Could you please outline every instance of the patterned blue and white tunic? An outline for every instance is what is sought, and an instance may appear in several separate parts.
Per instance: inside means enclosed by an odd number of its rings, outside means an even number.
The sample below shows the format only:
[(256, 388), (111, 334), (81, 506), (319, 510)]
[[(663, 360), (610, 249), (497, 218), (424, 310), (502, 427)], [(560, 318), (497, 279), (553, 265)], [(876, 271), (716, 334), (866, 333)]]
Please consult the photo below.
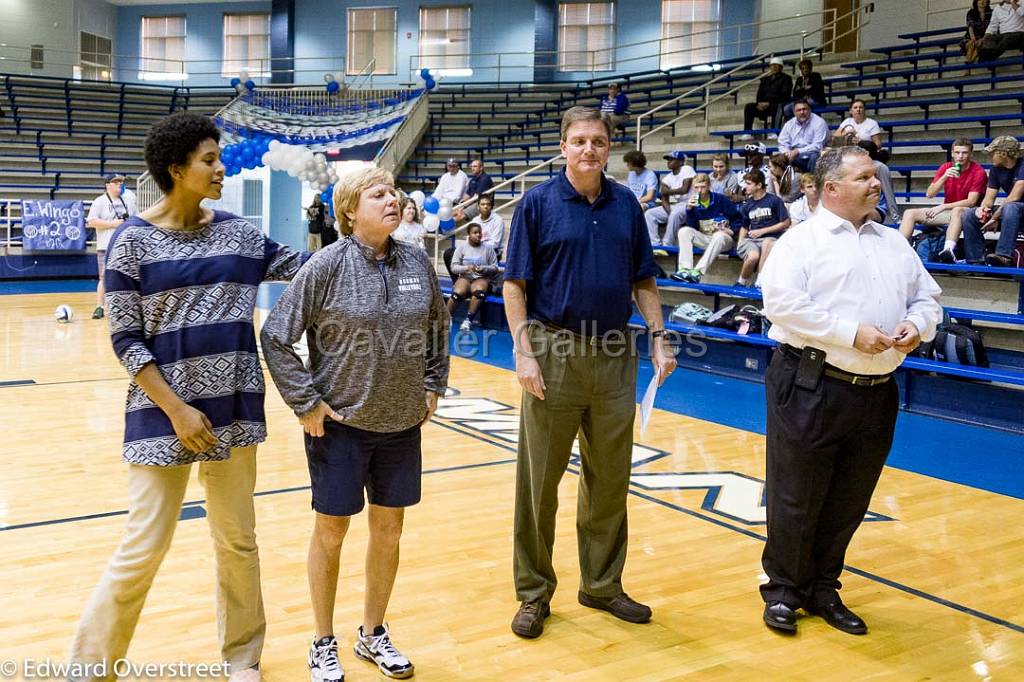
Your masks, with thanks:
[[(265, 384), (252, 323), (258, 285), (267, 280), (291, 280), (304, 260), (304, 255), (265, 237), (256, 226), (233, 214), (217, 211), (210, 225), (192, 232), (158, 228), (138, 217), (129, 218), (115, 233), (108, 252), (105, 274), (106, 297), (114, 352), (132, 377), (127, 396), (123, 460), (133, 464), (168, 466), (229, 459), (230, 448), (252, 445), (265, 440), (264, 396)], [(166, 414), (150, 400), (133, 378), (148, 362), (154, 362), (168, 385), (183, 401), (207, 415), (219, 444), (202, 453), (191, 452), (180, 443)]]

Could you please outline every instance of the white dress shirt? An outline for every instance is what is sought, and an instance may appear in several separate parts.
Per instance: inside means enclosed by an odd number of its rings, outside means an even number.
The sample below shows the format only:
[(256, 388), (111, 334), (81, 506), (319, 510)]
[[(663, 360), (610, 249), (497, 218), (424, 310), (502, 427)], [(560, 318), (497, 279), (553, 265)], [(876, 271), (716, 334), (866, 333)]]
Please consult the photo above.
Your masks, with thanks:
[(829, 126), (818, 114), (811, 113), (806, 122), (802, 123), (795, 117), (786, 122), (778, 136), (778, 147), (781, 152), (787, 152), (793, 149), (797, 150), (802, 154), (821, 151), (829, 137)]
[(1024, 32), (1024, 4), (1015, 8), (1008, 2), (1003, 2), (993, 8), (992, 18), (986, 31), (986, 35), (994, 35), (1018, 32)]
[(859, 324), (875, 325), (889, 335), (901, 321), (907, 320), (916, 324), (923, 342), (932, 340), (943, 311), (938, 302), (941, 290), (907, 241), (895, 230), (869, 220), (859, 230), (820, 204), (814, 216), (783, 234), (778, 240), (759, 277), (767, 317), (772, 321), (769, 338), (799, 348), (809, 345), (825, 351), (827, 363), (851, 373), (866, 375), (885, 375), (897, 369), (906, 356), (893, 348), (874, 355), (858, 351), (853, 346)]
[(443, 198), (447, 198), (452, 202), (453, 206), (461, 202), (463, 194), (464, 194), (469, 182), (468, 176), (461, 169), (454, 174), (446, 171), (440, 178), (434, 192), (435, 197), (439, 199)]

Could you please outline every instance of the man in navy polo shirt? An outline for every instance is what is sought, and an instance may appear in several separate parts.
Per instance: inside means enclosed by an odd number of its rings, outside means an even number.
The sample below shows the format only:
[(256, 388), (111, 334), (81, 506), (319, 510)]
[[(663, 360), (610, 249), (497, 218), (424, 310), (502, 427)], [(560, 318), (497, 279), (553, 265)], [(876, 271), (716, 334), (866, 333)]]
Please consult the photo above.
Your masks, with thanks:
[(564, 172), (526, 192), (515, 212), (511, 228), (504, 292), (506, 315), (514, 336), (517, 377), (523, 388), (517, 464), (514, 570), (516, 593), (521, 605), (512, 623), (513, 633), (530, 639), (541, 635), (557, 581), (552, 562), (558, 487), (579, 432), (581, 459), (577, 528), (581, 576), (578, 600), (585, 606), (605, 610), (628, 622), (649, 622), (652, 610), (626, 596), (621, 583), (627, 543), (626, 498), (629, 483), (636, 390), (637, 357), (627, 329), (634, 297), (650, 331), (652, 361), (663, 382), (677, 364), (665, 338), (652, 251), (641, 209), (629, 188), (607, 180), (602, 171), (609, 158), (611, 127), (596, 108), (572, 107), (562, 118), (560, 147), (567, 164)]

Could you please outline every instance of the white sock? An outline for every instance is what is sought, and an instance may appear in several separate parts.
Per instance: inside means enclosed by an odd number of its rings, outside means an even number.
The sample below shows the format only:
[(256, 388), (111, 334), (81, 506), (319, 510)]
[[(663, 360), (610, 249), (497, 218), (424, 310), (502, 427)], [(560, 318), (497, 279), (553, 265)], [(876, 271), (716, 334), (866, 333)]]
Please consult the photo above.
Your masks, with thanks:
[(737, 284), (738, 284), (745, 287), (749, 285), (750, 281), (745, 279), (741, 277), (737, 279)]
[(953, 252), (956, 245), (956, 241), (946, 240), (944, 244), (943, 250)]

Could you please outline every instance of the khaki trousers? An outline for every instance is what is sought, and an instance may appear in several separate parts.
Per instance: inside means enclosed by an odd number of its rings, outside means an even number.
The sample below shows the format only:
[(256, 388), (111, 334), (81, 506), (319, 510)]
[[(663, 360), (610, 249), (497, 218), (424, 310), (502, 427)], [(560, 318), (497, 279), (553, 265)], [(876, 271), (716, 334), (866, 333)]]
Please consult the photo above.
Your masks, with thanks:
[(627, 528), (626, 499), (630, 477), (636, 385), (637, 357), (630, 337), (615, 350), (623, 352), (616, 358), (613, 350), (596, 347), (567, 335), (536, 328), (530, 333), (546, 387), (543, 401), (523, 391), (518, 448), (514, 534), (514, 578), (518, 601), (550, 601), (557, 585), (552, 559), (559, 483), (567, 467), (574, 441), (578, 432), (581, 455), (577, 510), (577, 539), (581, 572), (580, 590), (593, 596), (608, 597), (622, 593), (621, 576), (627, 552)]
[(729, 234), (722, 231), (716, 231), (712, 236), (688, 227), (683, 227), (678, 232), (678, 242), (679, 246), (677, 270), (693, 270), (693, 246), (703, 248), (704, 252), (696, 267), (702, 273), (706, 274), (710, 266), (720, 254), (733, 248), (735, 244), (733, 237)]
[[(69, 662), (95, 664), (107, 660), (107, 678), (86, 677), (81, 680), (115, 680), (112, 669), (116, 660), (124, 658), (149, 589), (174, 535), (192, 465), (169, 467), (129, 465), (129, 510), (126, 531), (82, 616), (72, 644)], [(199, 479), (206, 492), (205, 507), (215, 550), (217, 571), (217, 620), (222, 659), (236, 670), (248, 668), (260, 661), (265, 632), (265, 622), (260, 583), (259, 559), (254, 530), (255, 520), (253, 497), (256, 475), (256, 446), (232, 449), (229, 460), (199, 463)], [(182, 590), (190, 590), (194, 577), (184, 574), (181, 579)]]

